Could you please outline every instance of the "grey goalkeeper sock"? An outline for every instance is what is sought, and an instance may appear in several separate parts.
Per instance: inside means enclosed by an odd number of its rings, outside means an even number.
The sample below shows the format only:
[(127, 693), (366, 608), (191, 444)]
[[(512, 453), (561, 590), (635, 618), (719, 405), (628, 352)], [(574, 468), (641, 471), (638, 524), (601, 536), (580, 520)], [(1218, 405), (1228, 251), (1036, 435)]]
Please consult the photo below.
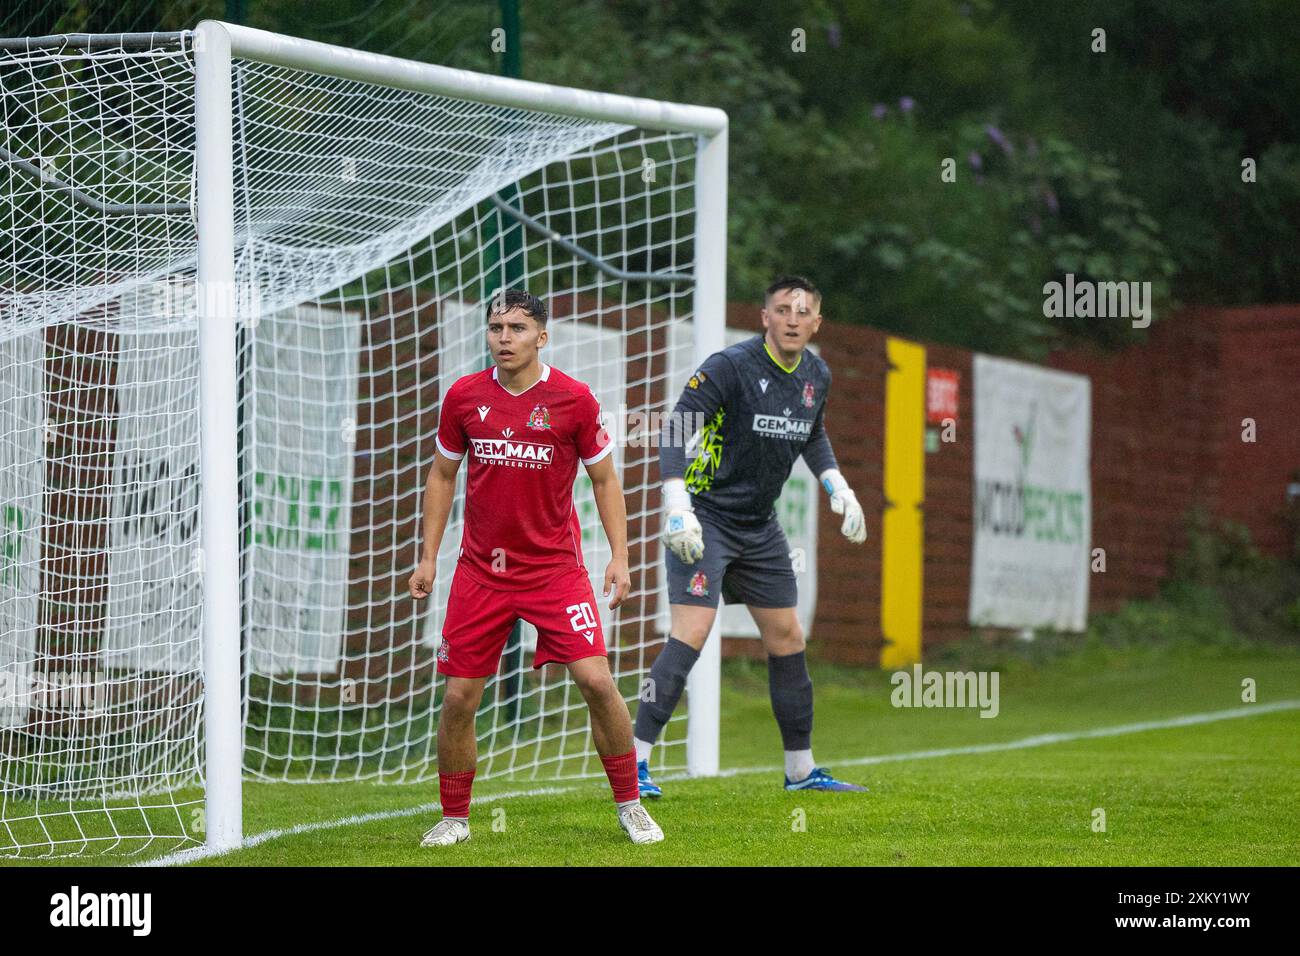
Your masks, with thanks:
[(637, 739), (649, 743), (654, 743), (671, 716), (680, 699), (689, 673), (700, 653), (683, 642), (670, 636), (665, 646), (652, 665), (647, 686), (643, 689), (636, 716), (634, 734)]
[(807, 670), (805, 652), (801, 651), (795, 654), (782, 656), (768, 656), (769, 688), (773, 712), (779, 727), (785, 751), (806, 751), (811, 749), (811, 736), (813, 721), (813, 685)]

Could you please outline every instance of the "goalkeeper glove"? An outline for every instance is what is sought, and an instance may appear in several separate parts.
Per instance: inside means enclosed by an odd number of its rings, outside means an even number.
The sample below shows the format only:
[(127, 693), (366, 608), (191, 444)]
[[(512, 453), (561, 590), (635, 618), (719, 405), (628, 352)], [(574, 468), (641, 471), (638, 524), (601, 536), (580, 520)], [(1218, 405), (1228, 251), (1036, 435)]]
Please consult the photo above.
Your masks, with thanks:
[(663, 482), (663, 495), (665, 514), (663, 523), (662, 538), (664, 545), (684, 563), (693, 564), (702, 557), (704, 550), (702, 528), (691, 507), (690, 498), (683, 479), (668, 479)]
[(823, 485), (831, 497), (831, 508), (834, 513), (844, 515), (841, 532), (851, 543), (862, 544), (867, 536), (863, 510), (857, 500), (855, 495), (838, 469), (827, 469), (820, 477)]

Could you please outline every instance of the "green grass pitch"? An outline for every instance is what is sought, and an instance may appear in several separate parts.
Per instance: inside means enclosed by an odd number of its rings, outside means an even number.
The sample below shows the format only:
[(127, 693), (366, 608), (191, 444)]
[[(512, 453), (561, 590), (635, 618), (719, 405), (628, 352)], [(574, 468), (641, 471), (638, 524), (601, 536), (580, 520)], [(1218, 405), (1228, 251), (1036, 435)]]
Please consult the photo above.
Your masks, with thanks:
[[(618, 828), (605, 781), (484, 781), (476, 789), (470, 843), (429, 851), (418, 846), (421, 834), (435, 819), (436, 785), (245, 785), (245, 832), (248, 837), (306, 827), (194, 865), (316, 866), (557, 865), (1295, 865), (1300, 863), (1300, 817), (1293, 811), (1300, 784), (1300, 710), (1277, 705), (1300, 700), (1300, 649), (1262, 645), (1207, 646), (1188, 644), (1119, 647), (1082, 641), (1073, 649), (1034, 661), (1016, 652), (999, 659), (1001, 701), (997, 718), (979, 718), (977, 710), (893, 708), (888, 673), (815, 667), (817, 711), (814, 744), (818, 761), (871, 788), (869, 794), (787, 793), (781, 787), (779, 738), (770, 713), (762, 664), (729, 663), (725, 671), (722, 734), (724, 777), (663, 781), (666, 798), (650, 807), (668, 835), (664, 844), (634, 848)], [(1246, 709), (1246, 716), (1147, 729), (1128, 726)], [(66, 862), (113, 865), (142, 859), (87, 855)], [(1242, 703), (1244, 678), (1256, 681), (1258, 704)], [(990, 746), (986, 751), (937, 756), (925, 751)], [(1017, 742), (1050, 733), (1064, 737), (1025, 747)], [(926, 665), (938, 669), (968, 669), (955, 659)], [(1128, 728), (1106, 736), (1076, 737), (1077, 732)], [(1100, 809), (1106, 830), (1094, 830)]]

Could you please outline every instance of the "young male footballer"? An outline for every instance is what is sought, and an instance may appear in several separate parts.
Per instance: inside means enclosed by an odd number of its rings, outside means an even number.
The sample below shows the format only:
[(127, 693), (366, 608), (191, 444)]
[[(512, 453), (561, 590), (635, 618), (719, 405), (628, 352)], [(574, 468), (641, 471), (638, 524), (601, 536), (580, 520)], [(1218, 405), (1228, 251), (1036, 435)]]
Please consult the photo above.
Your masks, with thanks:
[(438, 653), (438, 671), (448, 679), (438, 726), (437, 746), (442, 819), (423, 836), (422, 846), (447, 846), (468, 840), (471, 789), (477, 762), (475, 718), (487, 680), (496, 673), (505, 642), (518, 618), (532, 623), (538, 631), (534, 668), (553, 662), (566, 666), (588, 705), (595, 744), (613, 790), (619, 823), (635, 844), (661, 841), (664, 834), (640, 803), (629, 710), (610, 673), (599, 615), (580, 547), (581, 533), (572, 494), (579, 461), (585, 466), (613, 557), (604, 574), (604, 594), (613, 594), (608, 607), (617, 609), (630, 591), (624, 495), (611, 458), (612, 442), (600, 423), (600, 406), (588, 386), (539, 360), (547, 339), (545, 303), (528, 292), (509, 290), (487, 306), (487, 339), (494, 366), (456, 380), (442, 401), (435, 455), (425, 488), (423, 556), (408, 585), (415, 600), (429, 597), (461, 460), (469, 457), (463, 534)]
[(836, 780), (826, 769), (816, 766), (812, 753), (813, 689), (806, 665), (804, 636), (796, 615), (797, 589), (786, 539), (773, 507), (800, 454), (828, 492), (833, 512), (844, 515), (841, 532), (857, 545), (866, 538), (863, 511), (839, 470), (822, 420), (832, 376), (825, 362), (805, 348), (820, 326), (821, 292), (805, 277), (781, 277), (766, 290), (762, 319), (765, 332), (710, 356), (687, 383), (669, 423), (697, 420), (707, 423), (697, 437), (697, 454), (688, 466), (682, 440), (666, 426), (659, 445), (664, 509), (663, 536), (671, 613), (671, 634), (649, 673), (655, 693), (640, 703), (634, 727), (640, 795), (657, 799), (662, 793), (649, 774), (649, 758), (655, 741), (670, 718), (712, 626), (721, 599), (748, 605), (768, 656), (770, 699), (784, 745), (785, 787), (789, 790), (865, 791), (864, 787)]

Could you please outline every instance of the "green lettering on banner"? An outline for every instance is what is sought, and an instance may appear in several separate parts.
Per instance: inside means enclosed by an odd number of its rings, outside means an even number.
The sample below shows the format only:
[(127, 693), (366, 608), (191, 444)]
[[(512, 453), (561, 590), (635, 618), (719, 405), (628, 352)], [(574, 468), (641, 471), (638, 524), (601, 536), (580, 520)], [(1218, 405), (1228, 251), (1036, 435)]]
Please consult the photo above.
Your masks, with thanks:
[(809, 498), (806, 479), (799, 477), (792, 477), (786, 483), (776, 505), (779, 523), (788, 538), (798, 537), (806, 527)]
[(6, 505), (3, 514), (3, 547), (0, 551), (0, 585), (17, 586), (17, 569), (21, 559), (24, 524), (23, 511), (17, 505)]
[(262, 509), (258, 489), (261, 476), (255, 473), (252, 477), (252, 487), (248, 496), (249, 512), (249, 519), (243, 531), (242, 547), (246, 549), (262, 543), (262, 533), (259, 526)]
[(575, 483), (575, 500), (580, 521), (581, 541), (584, 551), (595, 547), (598, 540), (599, 513), (595, 503), (593, 486), (589, 476), (580, 473)]
[(320, 532), (311, 530), (322, 527), (323, 514), (320, 502), (325, 483), (320, 477), (307, 480), (308, 498), (307, 518), (308, 528), (305, 543), (307, 550), (324, 550), (324, 537)]
[(1083, 495), (1080, 491), (1068, 495), (1067, 499), (1071, 523), (1074, 529), (1073, 541), (1081, 541), (1083, 537)]
[(1083, 493), (1044, 488), (1025, 486), (1023, 491), (1025, 526), (1027, 532), (1032, 533), (1035, 540), (1068, 544), (1078, 543), (1082, 539), (1083, 521)]
[[(335, 549), (339, 543), (338, 529), (345, 495), (344, 481), (340, 479), (306, 478), (257, 472), (254, 476), (250, 528), (252, 543), (276, 548), (297, 549), (320, 552)], [(250, 536), (246, 533), (246, 545)]]
[(288, 502), (286, 521), (286, 526), (277, 529), (277, 538), (280, 532), (285, 533), (283, 542), (277, 540), (277, 547), (297, 546), (299, 537), (299, 515), (300, 483), (296, 477), (288, 476), (278, 476), (277, 489), (281, 494), (281, 499)]
[(326, 537), (326, 546), (333, 550), (337, 545), (337, 537), (338, 519), (342, 509), (343, 493), (343, 480), (335, 479), (329, 483), (330, 496), (329, 500), (331, 505), (326, 524), (329, 533)]
[(1026, 530), (1037, 540), (1044, 540), (1043, 526), (1044, 508), (1042, 503), (1045, 493), (1040, 489), (1025, 485), (1023, 489), (1023, 502)]

